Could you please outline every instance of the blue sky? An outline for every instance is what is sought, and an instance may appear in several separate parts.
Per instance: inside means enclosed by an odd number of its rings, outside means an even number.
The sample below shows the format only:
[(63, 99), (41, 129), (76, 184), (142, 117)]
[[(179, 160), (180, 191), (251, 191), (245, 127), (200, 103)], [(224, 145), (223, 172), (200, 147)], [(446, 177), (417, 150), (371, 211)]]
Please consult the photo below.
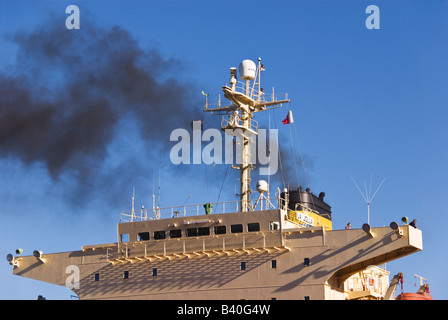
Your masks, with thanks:
[[(229, 79), (229, 68), (238, 65), (241, 60), (262, 58), (267, 70), (263, 73), (264, 91), (288, 92), (292, 103), (271, 115), (271, 123), (278, 127), (283, 149), (291, 150), (290, 129), (300, 140), (292, 142), (297, 155), (300, 147), (305, 161), (308, 183), (301, 172), (299, 183), (309, 186), (315, 194), (325, 190), (327, 202), (332, 206), (334, 229), (342, 229), (349, 220), (356, 229), (367, 221), (367, 206), (350, 178), (362, 185), (371, 181), (373, 190), (386, 179), (371, 205), (370, 223), (374, 226), (386, 226), (404, 216), (417, 219), (423, 234), (423, 251), (386, 264), (391, 275), (404, 272), (405, 291), (416, 291), (414, 273), (428, 278), (432, 295), (437, 299), (447, 299), (444, 267), (448, 261), (442, 248), (448, 241), (444, 226), (448, 175), (445, 167), (448, 162), (446, 123), (448, 94), (448, 3), (444, 1), (113, 1), (19, 1), (2, 0), (0, 15), (0, 75), (26, 74), (51, 97), (55, 89), (61, 95), (61, 83), (77, 79), (64, 74), (65, 67), (56, 63), (54, 68), (37, 60), (24, 60), (14, 36), (21, 32), (26, 34), (59, 26), (69, 42), (74, 33), (88, 37), (89, 26), (95, 25), (102, 30), (111, 30), (116, 25), (127, 31), (140, 49), (159, 53), (166, 63), (157, 74), (157, 81), (175, 79), (188, 99), (192, 121), (199, 115), (204, 118), (205, 127), (216, 127), (218, 119), (202, 113), (202, 89), (216, 99), (221, 87)], [(161, 165), (160, 206), (214, 202), (218, 198), (226, 167), (191, 166), (176, 170), (169, 166), (169, 152), (159, 150), (155, 141), (148, 143), (142, 134), (146, 119), (139, 113), (136, 118), (124, 108), (125, 112), (114, 127), (101, 157), (89, 167), (90, 181), (95, 181), (95, 173), (108, 184), (83, 185), (74, 171), (62, 171), (52, 177), (45, 162), (40, 160), (27, 161), (8, 149), (0, 151), (0, 257), (20, 247), (29, 255), (36, 249), (51, 252), (78, 250), (83, 245), (116, 241), (116, 225), (121, 211), (129, 210), (132, 187), (136, 187), (136, 207), (152, 205), (152, 193), (157, 193), (159, 165)], [(40, 294), (50, 299), (71, 299), (69, 289), (11, 275), (10, 267), (5, 260), (0, 265), (0, 299), (34, 299)], [(65, 30), (66, 6), (77, 4), (81, 14), (81, 30)], [(365, 8), (372, 3), (380, 8), (380, 30), (367, 30)], [(237, 172), (230, 172), (225, 181), (221, 200), (233, 201)], [(281, 126), (289, 106), (294, 112), (295, 127)], [(96, 58), (95, 52), (81, 51), (80, 59)], [(257, 115), (255, 119), (267, 127), (267, 115)], [(157, 119), (161, 115), (148, 109), (143, 115)], [(290, 177), (290, 184), (297, 184), (295, 177)], [(169, 135), (160, 138), (168, 144)]]

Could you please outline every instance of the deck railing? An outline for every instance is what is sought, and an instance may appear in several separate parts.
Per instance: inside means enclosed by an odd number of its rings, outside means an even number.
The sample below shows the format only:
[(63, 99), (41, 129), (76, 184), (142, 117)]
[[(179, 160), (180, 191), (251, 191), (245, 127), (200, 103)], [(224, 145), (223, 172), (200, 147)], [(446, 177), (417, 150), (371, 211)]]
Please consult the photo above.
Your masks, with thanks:
[[(185, 205), (169, 207), (145, 209), (122, 212), (120, 214), (120, 223), (141, 221), (172, 218), (190, 216), (197, 216), (207, 214), (213, 214), (232, 213), (240, 211), (240, 201), (233, 201), (229, 202), (220, 202), (201, 204)], [(278, 208), (279, 198), (272, 198), (268, 199), (264, 198), (260, 200), (256, 199), (250, 200), (250, 205), (251, 211), (258, 210), (269, 210)]]
[(285, 250), (289, 250), (284, 244), (284, 236), (279, 232), (277, 230), (264, 232), (254, 232), (254, 234), (232, 235), (224, 235), (205, 237), (201, 238), (195, 237), (187, 239), (173, 240), (169, 239), (152, 241), (119, 243), (117, 248), (109, 248), (106, 253), (107, 261), (112, 263), (123, 262), (135, 262), (144, 260), (155, 261), (153, 260), (180, 258), (185, 256), (191, 258), (196, 256), (229, 254), (254, 253), (262, 251), (275, 252)]

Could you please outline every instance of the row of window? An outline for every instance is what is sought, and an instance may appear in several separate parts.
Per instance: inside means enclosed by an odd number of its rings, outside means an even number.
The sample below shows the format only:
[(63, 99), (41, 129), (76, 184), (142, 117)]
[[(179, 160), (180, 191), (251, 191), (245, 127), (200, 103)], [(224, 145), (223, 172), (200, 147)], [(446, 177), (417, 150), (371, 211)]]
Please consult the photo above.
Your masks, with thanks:
[[(271, 260), (271, 267), (272, 269), (276, 269), (277, 267), (277, 260)], [(310, 264), (310, 258), (304, 258), (304, 266), (309, 266)], [(241, 262), (240, 266), (240, 270), (245, 270), (246, 268), (246, 262)]]
[[(271, 267), (272, 269), (276, 269), (277, 267), (277, 260), (271, 260)], [(127, 271), (123, 271), (123, 279), (129, 279), (129, 271), (125, 270)], [(241, 262), (240, 265), (240, 270), (246, 270), (246, 262)], [(94, 281), (99, 281), (100, 279), (100, 275), (99, 273), (95, 273), (94, 277)], [(152, 276), (157, 276), (158, 272), (157, 273), (157, 268), (153, 268), (152, 271)]]
[[(216, 235), (227, 234), (227, 225), (219, 225), (212, 228), (208, 227), (195, 227), (187, 228), (184, 230), (186, 238), (187, 237), (209, 236), (212, 229), (215, 236)], [(163, 230), (161, 231), (154, 231), (151, 237), (155, 240), (160, 240), (165, 239), (168, 237), (172, 239), (182, 237), (183, 229), (172, 229), (168, 231)], [(247, 232), (256, 232), (260, 231), (260, 225), (257, 221), (253, 223), (247, 223)], [(244, 231), (243, 224), (234, 224), (230, 226), (230, 233), (241, 233)], [(146, 241), (150, 240), (150, 232), (139, 232), (137, 241)], [(121, 234), (121, 242), (129, 242), (129, 234)], [(276, 228), (271, 228), (272, 230), (276, 230)]]
[[(123, 279), (129, 279), (129, 271), (124, 271), (123, 274)], [(277, 265), (276, 260), (271, 260), (271, 268), (273, 268), (275, 269)], [(100, 279), (100, 274), (95, 272), (94, 281), (99, 281)], [(245, 262), (241, 262), (240, 270), (245, 270), (246, 268), (246, 264)], [(152, 273), (153, 276), (157, 276), (157, 268), (153, 268)], [(304, 300), (310, 300), (310, 297), (305, 295)], [(275, 296), (270, 299), (272, 300), (276, 300)], [(241, 299), (244, 300), (246, 299)], [(243, 267), (244, 265), (244, 269)]]
[[(276, 261), (275, 259), (270, 261), (270, 265), (271, 269), (276, 269), (277, 267), (277, 259)], [(244, 262), (240, 262), (240, 270), (246, 270), (247, 266), (247, 263), (243, 261)], [(123, 274), (123, 279), (129, 279), (129, 271), (124, 271)], [(308, 258), (304, 258), (304, 266), (309, 266), (310, 264), (310, 259)], [(95, 272), (94, 281), (99, 281), (100, 279), (100, 274)], [(152, 271), (152, 276), (157, 276), (158, 272), (157, 273), (157, 268), (153, 268)]]
[[(129, 279), (129, 271), (124, 271), (123, 274), (123, 279)], [(99, 273), (95, 273), (94, 277), (94, 281), (96, 282), (100, 280), (100, 275)], [(152, 276), (157, 276), (157, 268), (153, 268), (152, 271)]]

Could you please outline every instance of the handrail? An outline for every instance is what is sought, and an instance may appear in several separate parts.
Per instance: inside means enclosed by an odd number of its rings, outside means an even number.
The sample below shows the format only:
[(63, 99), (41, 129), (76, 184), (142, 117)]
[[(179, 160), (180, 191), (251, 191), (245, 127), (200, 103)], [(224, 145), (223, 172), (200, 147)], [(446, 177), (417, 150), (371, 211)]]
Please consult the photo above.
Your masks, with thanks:
[[(145, 209), (121, 212), (120, 215), (120, 223), (125, 222), (129, 222), (153, 220), (161, 218), (170, 218), (190, 216), (207, 214), (207, 209), (203, 206), (206, 204), (194, 204), (192, 205), (185, 205), (159, 208)], [(239, 211), (239, 205), (240, 201), (236, 201), (220, 202), (211, 203), (209, 214), (233, 213)], [(279, 200), (277, 197), (266, 200), (267, 199), (263, 199), (266, 205), (262, 206), (268, 210), (277, 208), (272, 204)], [(253, 198), (250, 202), (250, 207), (255, 209), (254, 206), (257, 200)]]
[[(277, 101), (284, 100), (288, 99), (288, 93), (275, 93), (273, 88), (272, 93), (258, 92), (254, 87), (249, 87), (249, 93), (248, 97), (249, 97), (258, 103), (263, 102), (272, 102)], [(212, 109), (216, 108), (220, 109), (222, 102), (220, 97), (218, 102), (214, 102), (210, 103), (208, 98), (206, 101), (206, 105), (205, 109)], [(246, 95), (246, 83), (238, 81), (235, 87), (235, 91)], [(225, 86), (231, 87), (226, 82)]]
[[(231, 125), (232, 124), (232, 120), (222, 117), (221, 122), (221, 128), (225, 128)], [(252, 119), (251, 118), (250, 129), (252, 130), (256, 133), (258, 133), (258, 123), (256, 120)], [(242, 119), (237, 119), (238, 122), (237, 125), (240, 125), (240, 120)]]
[(106, 250), (106, 260), (112, 263), (143, 260), (147, 260), (152, 261), (167, 258), (171, 260), (176, 257), (186, 256), (190, 258), (194, 256), (203, 255), (215, 255), (240, 253), (246, 253), (250, 254), (262, 251), (273, 252), (289, 250), (285, 245), (284, 236), (277, 230), (254, 232), (250, 234), (226, 235), (218, 235), (199, 238), (200, 237), (194, 237), (186, 239), (179, 239), (180, 241), (175, 241), (176, 246), (171, 246), (173, 239), (167, 239), (152, 241), (119, 243), (117, 249), (110, 252)]
[[(268, 94), (263, 91), (260, 91), (260, 92), (253, 87), (249, 87), (249, 93), (248, 97), (249, 97), (255, 101), (260, 102), (270, 102), (280, 100), (287, 99), (289, 94), (285, 93), (274, 93), (274, 89), (273, 89), (271, 94)], [(242, 93), (246, 95), (246, 85), (244, 82), (238, 81), (235, 87), (235, 91), (238, 92)], [(272, 100), (267, 100), (270, 98)]]

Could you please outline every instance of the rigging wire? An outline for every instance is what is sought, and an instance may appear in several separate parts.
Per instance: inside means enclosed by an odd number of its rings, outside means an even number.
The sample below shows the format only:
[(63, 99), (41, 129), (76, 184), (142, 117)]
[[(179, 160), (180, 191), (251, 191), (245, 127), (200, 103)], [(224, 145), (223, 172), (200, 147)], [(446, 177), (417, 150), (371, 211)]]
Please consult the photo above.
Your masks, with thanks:
[[(270, 158), (271, 156), (270, 143), (268, 143), (269, 147), (268, 152), (269, 161), (268, 166), (268, 188), (270, 188), (270, 179), (271, 173), (270, 168), (271, 170)], [(268, 115), (268, 126), (269, 140), (271, 139), (270, 132), (270, 112)]]
[(219, 195), (218, 193), (218, 198), (216, 202), (219, 203), (220, 197), (223, 189), (224, 183), (225, 182), (229, 167), (231, 166), (229, 165), (227, 165), (225, 173), (222, 184), (220, 190)]
[[(187, 202), (192, 196), (198, 188), (202, 183), (203, 181), (207, 179), (208, 173), (207, 169), (205, 174), (198, 183), (193, 190), (188, 196), (185, 201), (182, 205), (183, 206), (185, 206)], [(216, 164), (214, 162), (213, 166), (214, 168)]]
[(206, 198), (208, 201), (209, 196), (208, 198), (209, 195), (208, 190), (209, 192), (208, 179), (208, 167), (207, 165), (203, 166), (205, 167), (205, 174), (206, 190)]
[[(301, 186), (300, 185), (300, 181), (298, 172), (297, 163), (295, 152), (294, 143), (292, 135), (292, 126), (290, 126), (290, 131), (289, 129), (290, 135), (290, 140), (293, 157), (293, 161), (296, 175), (297, 183), (297, 187)], [(293, 121), (292, 125), (295, 126), (295, 124)]]
[[(278, 147), (278, 157), (280, 173), (282, 181), (283, 189), (286, 186), (285, 179), (282, 162), (281, 155), (280, 144)], [(278, 130), (277, 125), (276, 114), (276, 110), (273, 110), (274, 118), (274, 129)]]
[[(293, 122), (291, 123), (290, 132), (290, 139), (294, 165), (296, 176), (297, 181), (299, 190), (300, 190), (300, 182), (296, 157), (294, 143), (295, 142), (297, 143), (298, 151), (300, 159), (302, 170), (303, 168), (304, 176), (306, 181), (306, 185), (307, 189), (310, 185), (310, 183), (309, 179), (305, 165), (305, 162), (300, 141), (296, 124), (297, 123)], [(313, 208), (315, 208), (314, 200), (313, 197), (310, 197)], [(301, 193), (299, 193), (299, 199), (301, 203), (303, 201)], [(294, 127), (295, 140), (294, 142), (292, 131), (293, 131), (292, 127)], [(288, 107), (289, 105), (288, 111), (292, 109), (291, 102), (289, 102)]]
[(299, 150), (299, 154), (300, 156), (301, 162), (303, 169), (306, 182), (306, 186), (308, 187), (310, 186), (310, 182), (308, 176), (307, 171), (305, 167), (305, 163), (304, 159), (301, 145), (299, 137), (297, 130), (297, 127), (294, 122), (293, 124), (295, 132), (295, 135)]

